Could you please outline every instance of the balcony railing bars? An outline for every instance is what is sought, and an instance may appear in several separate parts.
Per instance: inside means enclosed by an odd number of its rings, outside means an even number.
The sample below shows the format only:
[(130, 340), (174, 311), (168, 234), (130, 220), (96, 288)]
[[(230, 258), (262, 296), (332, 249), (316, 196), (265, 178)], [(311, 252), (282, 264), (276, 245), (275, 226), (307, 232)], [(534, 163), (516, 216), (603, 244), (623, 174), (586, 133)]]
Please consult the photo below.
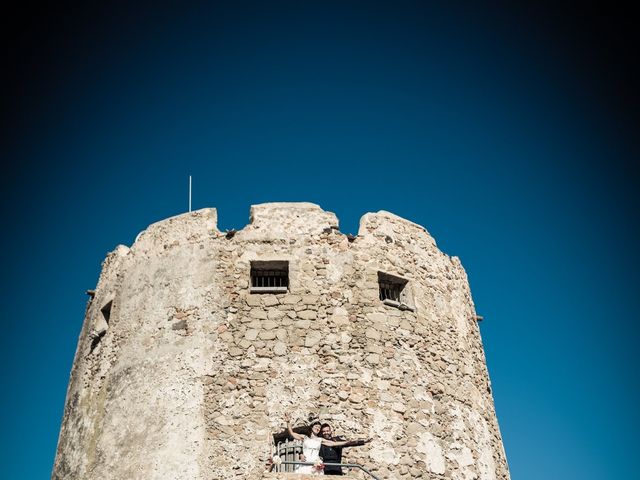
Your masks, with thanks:
[(282, 461), (281, 465), (276, 465), (275, 471), (282, 472), (294, 472), (295, 468), (295, 464), (288, 462), (295, 462), (299, 461), (299, 456), (302, 452), (302, 442), (286, 440), (277, 444), (274, 455), (278, 456)]
[[(273, 470), (283, 472), (295, 472), (295, 466), (302, 465), (313, 465), (315, 464), (310, 462), (290, 461), (283, 461), (278, 465), (273, 464), (270, 469)], [(340, 466), (344, 468), (351, 469), (351, 468), (360, 470), (375, 480), (380, 480), (380, 478), (375, 475), (363, 466), (359, 464), (345, 463), (330, 463), (328, 462), (323, 464), (326, 466)], [(284, 470), (280, 467), (291, 468), (291, 470)]]
[[(292, 441), (288, 439), (278, 443), (274, 448), (274, 457), (277, 456), (281, 460), (271, 465), (271, 471), (282, 472), (295, 472), (297, 466), (304, 465), (314, 465), (314, 463), (299, 461), (299, 456), (302, 452), (302, 442), (294, 440)], [(340, 466), (347, 469), (359, 469), (375, 480), (380, 480), (377, 476), (372, 473), (362, 465), (353, 463), (324, 463), (325, 466)]]

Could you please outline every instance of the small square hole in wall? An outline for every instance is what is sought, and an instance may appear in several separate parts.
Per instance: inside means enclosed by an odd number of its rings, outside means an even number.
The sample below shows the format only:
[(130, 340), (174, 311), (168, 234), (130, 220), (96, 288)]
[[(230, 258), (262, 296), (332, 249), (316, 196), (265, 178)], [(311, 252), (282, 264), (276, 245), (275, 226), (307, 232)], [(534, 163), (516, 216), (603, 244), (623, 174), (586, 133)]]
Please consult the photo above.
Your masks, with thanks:
[(113, 302), (113, 300), (109, 300), (100, 310), (102, 318), (97, 318), (93, 329), (90, 331), (89, 336), (91, 340), (90, 352), (93, 352), (100, 343), (102, 339), (106, 334), (109, 327), (109, 323), (110, 319)]
[(112, 300), (107, 303), (101, 308), (101, 312), (106, 323), (109, 324), (113, 300)]
[(409, 291), (407, 287), (408, 283), (406, 279), (382, 272), (378, 272), (379, 294), (379, 298), (384, 304), (396, 307), (405, 310), (415, 310), (411, 305), (412, 302), (409, 297)]
[(288, 261), (252, 261), (250, 274), (251, 278), (251, 293), (287, 293), (289, 285), (289, 265)]

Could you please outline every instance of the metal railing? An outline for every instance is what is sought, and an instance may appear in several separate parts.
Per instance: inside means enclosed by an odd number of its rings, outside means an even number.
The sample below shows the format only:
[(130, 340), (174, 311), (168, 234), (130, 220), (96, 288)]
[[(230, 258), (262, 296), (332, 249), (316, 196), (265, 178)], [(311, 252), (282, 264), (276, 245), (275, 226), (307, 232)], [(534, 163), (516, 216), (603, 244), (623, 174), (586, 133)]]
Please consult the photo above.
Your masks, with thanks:
[[(369, 476), (375, 480), (380, 480), (379, 478), (363, 466), (359, 464), (345, 463), (331, 463), (327, 462), (322, 464), (325, 466), (337, 466), (345, 468), (352, 468), (359, 469)], [(278, 463), (280, 466), (289, 467), (289, 468), (301, 465), (305, 465), (312, 466), (316, 464), (310, 462), (290, 461), (282, 461)], [(286, 471), (291, 473), (295, 473), (295, 469), (291, 470), (275, 470), (278, 471)], [(274, 462), (271, 466), (270, 470), (273, 470), (277, 466)]]
[[(288, 473), (295, 473), (296, 467), (304, 465), (311, 466), (315, 465), (315, 463), (299, 461), (299, 457), (302, 452), (302, 442), (294, 440), (292, 441), (288, 439), (275, 445), (273, 455), (278, 458), (278, 461), (271, 464), (269, 470), (272, 471)], [(362, 465), (354, 463), (335, 463), (323, 462), (323, 466), (333, 466), (342, 467), (348, 469), (359, 469), (375, 480), (380, 480), (377, 476), (372, 473)]]
[(273, 454), (282, 460), (282, 465), (276, 467), (276, 471), (281, 472), (295, 472), (295, 465), (288, 462), (295, 462), (299, 460), (299, 456), (302, 452), (302, 442), (294, 440), (292, 441), (287, 439), (287, 440), (278, 443)]

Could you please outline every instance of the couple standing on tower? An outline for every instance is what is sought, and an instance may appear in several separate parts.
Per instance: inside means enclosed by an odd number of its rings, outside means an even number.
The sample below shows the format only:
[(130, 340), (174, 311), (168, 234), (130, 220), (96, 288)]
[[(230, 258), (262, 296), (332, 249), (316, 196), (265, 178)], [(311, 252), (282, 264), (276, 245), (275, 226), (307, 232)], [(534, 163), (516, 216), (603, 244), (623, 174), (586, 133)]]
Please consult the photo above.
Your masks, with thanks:
[(341, 463), (342, 457), (342, 448), (347, 447), (364, 445), (372, 440), (372, 438), (347, 441), (340, 437), (333, 437), (331, 426), (327, 423), (322, 424), (317, 421), (312, 423), (309, 427), (309, 436), (294, 432), (290, 424), (290, 415), (286, 413), (285, 417), (288, 433), (296, 440), (302, 441), (303, 448), (303, 452), (300, 456), (300, 461), (314, 463), (314, 465), (303, 465), (298, 467), (297, 473), (302, 473), (320, 475), (343, 475), (342, 467), (334, 465), (323, 465), (326, 463)]

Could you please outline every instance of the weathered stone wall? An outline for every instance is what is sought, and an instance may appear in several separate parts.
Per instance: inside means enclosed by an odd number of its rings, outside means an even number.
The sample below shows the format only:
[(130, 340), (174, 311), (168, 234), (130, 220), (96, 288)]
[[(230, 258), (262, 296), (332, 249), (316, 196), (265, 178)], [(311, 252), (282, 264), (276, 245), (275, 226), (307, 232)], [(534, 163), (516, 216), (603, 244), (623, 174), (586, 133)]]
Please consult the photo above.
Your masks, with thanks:
[[(374, 437), (372, 444), (346, 450), (348, 461), (362, 463), (383, 479), (509, 479), (509, 475), (495, 415), (476, 317), (465, 273), (458, 259), (441, 253), (424, 228), (386, 212), (365, 214), (354, 242), (338, 231), (336, 216), (308, 203), (274, 203), (251, 207), (251, 223), (231, 237), (217, 230), (215, 209), (200, 210), (154, 224), (139, 236), (130, 250), (121, 246), (107, 257), (94, 297), (89, 304), (74, 363), (53, 475), (53, 479), (220, 479), (261, 478), (273, 433), (282, 431), (285, 410), (302, 420), (316, 414), (346, 437)], [(250, 267), (253, 260), (289, 261), (289, 292), (281, 294), (250, 294)], [(406, 278), (412, 312), (385, 305), (379, 300), (378, 271)], [(112, 300), (108, 325), (101, 310)]]

